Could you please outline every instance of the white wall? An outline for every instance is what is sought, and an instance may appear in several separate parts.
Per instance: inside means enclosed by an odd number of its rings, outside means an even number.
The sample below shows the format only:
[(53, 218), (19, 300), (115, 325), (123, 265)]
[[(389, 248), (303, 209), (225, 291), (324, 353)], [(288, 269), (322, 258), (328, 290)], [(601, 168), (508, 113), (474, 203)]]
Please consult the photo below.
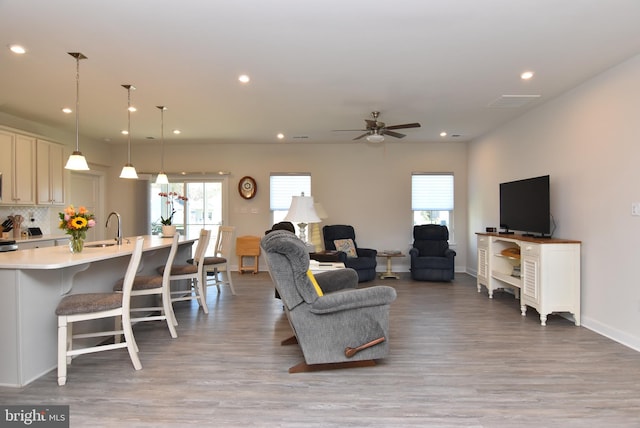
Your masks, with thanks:
[(631, 217), (631, 203), (640, 201), (640, 55), (606, 72), (495, 131), (471, 143), (469, 147), (469, 203), (468, 268), (475, 273), (476, 244), (474, 232), (483, 231), (486, 226), (497, 226), (499, 218), (498, 186), (500, 182), (546, 174), (551, 174), (551, 211), (558, 225), (554, 237), (582, 240), (582, 324), (640, 351), (640, 291), (637, 265), (640, 261), (640, 233), (640, 217)]
[[(350, 224), (355, 227), (358, 246), (379, 249), (401, 249), (406, 253), (412, 241), (412, 217), (410, 207), (410, 183), (412, 171), (442, 171), (455, 173), (455, 222), (458, 254), (456, 265), (461, 272), (466, 269), (467, 229), (466, 187), (467, 181), (466, 143), (407, 144), (391, 139), (383, 145), (375, 146), (347, 141), (343, 144), (238, 144), (195, 145), (182, 142), (166, 142), (165, 169), (170, 172), (187, 171), (230, 171), (229, 182), (230, 224), (237, 227), (236, 235), (262, 235), (271, 225), (269, 205), (269, 176), (271, 172), (310, 172), (312, 176), (312, 194), (315, 200), (322, 203), (329, 216), (323, 224)], [(158, 171), (160, 162), (157, 144), (135, 145), (132, 151), (132, 161), (139, 171)], [(115, 202), (116, 195), (122, 201), (130, 200), (134, 193), (130, 185), (115, 177), (112, 182), (114, 205), (124, 212), (123, 219), (137, 214), (129, 210), (124, 202)], [(247, 174), (257, 180), (257, 193), (255, 199), (243, 200), (237, 192), (238, 181)], [(409, 271), (409, 257), (394, 261), (394, 270)], [(380, 270), (384, 270), (384, 259), (378, 259)]]

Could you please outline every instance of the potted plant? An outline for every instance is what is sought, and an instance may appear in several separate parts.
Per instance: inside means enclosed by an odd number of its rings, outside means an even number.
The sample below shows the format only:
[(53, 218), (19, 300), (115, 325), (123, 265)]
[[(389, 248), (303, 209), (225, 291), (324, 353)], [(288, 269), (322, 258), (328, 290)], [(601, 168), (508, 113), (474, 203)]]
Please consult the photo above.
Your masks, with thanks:
[(187, 201), (188, 199), (187, 197), (183, 196), (176, 192), (160, 192), (159, 196), (166, 198), (166, 203), (169, 207), (168, 209), (169, 215), (165, 218), (161, 216), (160, 220), (162, 225), (162, 236), (167, 237), (172, 237), (176, 232), (176, 226), (172, 224), (173, 216), (175, 212), (174, 204), (176, 200)]

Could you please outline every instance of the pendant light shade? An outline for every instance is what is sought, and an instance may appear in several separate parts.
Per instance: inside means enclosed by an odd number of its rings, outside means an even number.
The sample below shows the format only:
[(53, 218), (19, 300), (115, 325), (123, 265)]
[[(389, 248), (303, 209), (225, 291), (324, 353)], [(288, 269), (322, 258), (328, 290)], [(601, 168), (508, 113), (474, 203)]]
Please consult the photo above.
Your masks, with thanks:
[(155, 184), (169, 184), (168, 178), (164, 170), (164, 112), (167, 108), (164, 106), (156, 106), (161, 112), (161, 166), (160, 171), (157, 176)]
[(89, 170), (86, 160), (79, 149), (79, 64), (81, 59), (86, 59), (87, 57), (78, 52), (70, 52), (69, 55), (73, 56), (76, 60), (76, 110), (75, 108), (76, 118), (75, 128), (76, 130), (76, 147), (70, 156), (65, 166), (65, 169), (76, 170)]
[(131, 162), (131, 131), (130, 127), (131, 121), (131, 90), (136, 88), (132, 85), (127, 85), (122, 85), (126, 90), (127, 88), (128, 98), (127, 118), (128, 120), (127, 128), (128, 148), (128, 160), (121, 171), (120, 178), (131, 179), (137, 179), (138, 177), (137, 173), (134, 166)]

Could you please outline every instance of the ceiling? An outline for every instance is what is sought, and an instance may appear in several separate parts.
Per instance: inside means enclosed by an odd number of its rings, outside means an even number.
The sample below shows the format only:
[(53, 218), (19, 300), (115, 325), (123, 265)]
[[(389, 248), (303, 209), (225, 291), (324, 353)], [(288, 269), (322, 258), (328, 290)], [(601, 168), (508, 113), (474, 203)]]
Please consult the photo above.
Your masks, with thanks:
[[(640, 52), (640, 1), (634, 0), (328, 0), (311, 2), (300, 0), (112, 0), (103, 2), (80, 0), (0, 0), (0, 112), (75, 132), (75, 116), (61, 113), (62, 106), (75, 107), (75, 60), (66, 52), (81, 52), (89, 58), (80, 62), (80, 136), (118, 144), (127, 140), (119, 132), (127, 127), (127, 91), (120, 85), (133, 83), (132, 102), (139, 110), (131, 118), (132, 141), (139, 144), (160, 136), (160, 113), (155, 105), (165, 105), (165, 136), (167, 143), (278, 143), (277, 134), (284, 133), (284, 143), (320, 143), (367, 144), (351, 140), (362, 133), (354, 131), (332, 132), (338, 129), (363, 129), (372, 111), (381, 111), (380, 119), (390, 125), (419, 122), (423, 127), (401, 131), (407, 135), (403, 140), (387, 137), (385, 144), (471, 140)], [(518, 107), (509, 102), (491, 104), (504, 95), (537, 95)], [(23, 44), (28, 52), (20, 57), (8, 51), (8, 44)], [(519, 75), (527, 69), (535, 72), (533, 79), (524, 82)], [(249, 74), (251, 81), (243, 85), (236, 80), (241, 73)], [(169, 133), (174, 127), (183, 130), (179, 137)]]

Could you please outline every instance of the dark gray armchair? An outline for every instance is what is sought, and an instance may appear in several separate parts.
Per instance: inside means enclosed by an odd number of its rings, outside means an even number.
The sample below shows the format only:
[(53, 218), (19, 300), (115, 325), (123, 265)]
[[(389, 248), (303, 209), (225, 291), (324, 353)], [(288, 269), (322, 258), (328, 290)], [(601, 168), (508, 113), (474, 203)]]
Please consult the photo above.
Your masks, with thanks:
[(454, 263), (456, 252), (449, 248), (448, 242), (449, 236), (448, 228), (442, 225), (429, 224), (414, 226), (413, 234), (414, 238), (413, 247), (409, 252), (411, 259), (411, 276), (413, 280), (430, 281), (451, 281), (454, 277)]
[(336, 250), (335, 241), (348, 239), (352, 240), (355, 247), (356, 257), (350, 257), (344, 252), (339, 252), (339, 261), (344, 263), (346, 267), (354, 269), (358, 275), (358, 282), (370, 281), (376, 278), (377, 254), (377, 250), (373, 249), (358, 247), (355, 238), (355, 231), (353, 227), (349, 225), (328, 225), (323, 227), (323, 235), (326, 250)]
[(374, 365), (374, 360), (385, 357), (388, 353), (389, 307), (396, 297), (395, 289), (387, 286), (377, 286), (356, 290), (357, 276), (353, 269), (342, 269), (315, 274), (315, 278), (322, 291), (322, 297), (318, 294), (307, 273), (309, 266), (309, 254), (303, 242), (291, 233), (283, 231), (273, 231), (263, 237), (261, 244), (272, 278), (283, 302), (284, 309), (295, 336), (282, 344), (299, 343), (304, 357), (304, 362), (290, 368), (289, 373), (322, 369)]

